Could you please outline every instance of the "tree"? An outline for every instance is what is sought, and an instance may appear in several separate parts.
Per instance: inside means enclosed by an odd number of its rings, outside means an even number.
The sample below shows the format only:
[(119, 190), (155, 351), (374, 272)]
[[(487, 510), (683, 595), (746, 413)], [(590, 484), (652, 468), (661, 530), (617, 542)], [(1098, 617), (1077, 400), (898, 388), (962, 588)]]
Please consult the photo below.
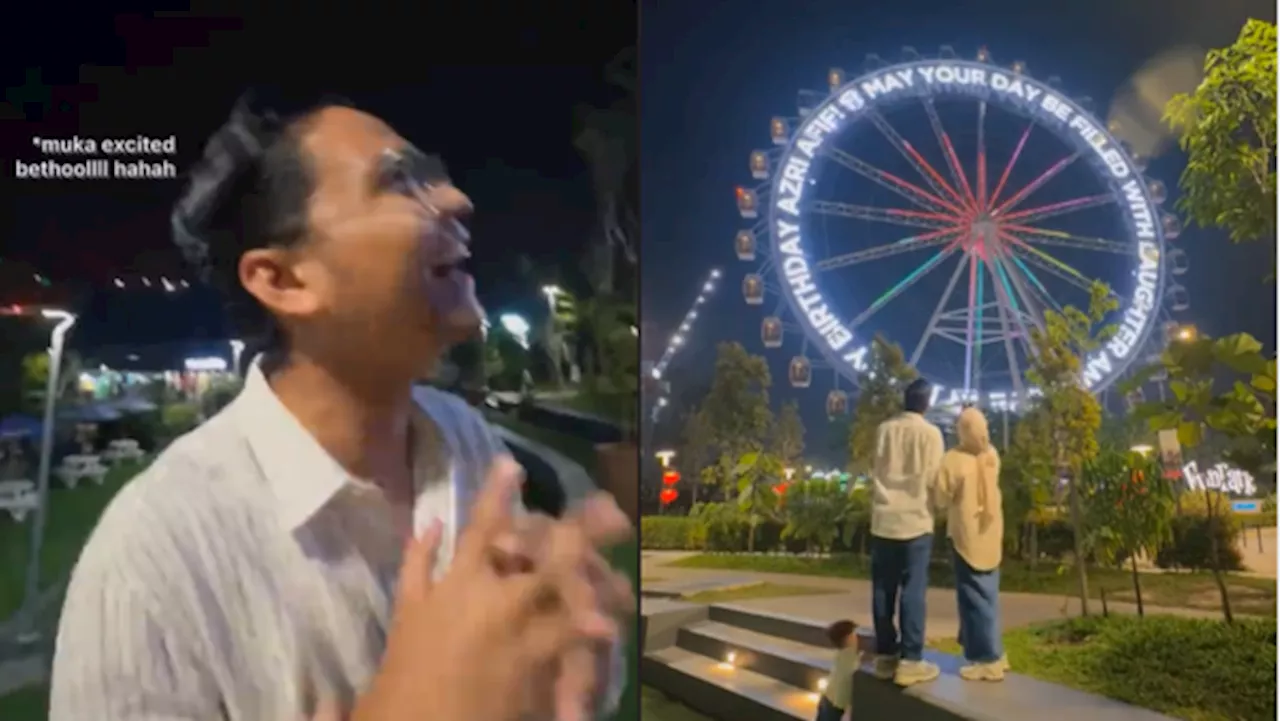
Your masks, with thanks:
[(1103, 562), (1113, 565), (1128, 559), (1139, 617), (1144, 615), (1144, 606), (1137, 560), (1139, 553), (1153, 559), (1161, 547), (1172, 540), (1172, 522), (1175, 512), (1174, 487), (1163, 477), (1159, 463), (1141, 454), (1110, 448), (1085, 464), (1083, 471), (1083, 492), (1093, 555)]
[(458, 373), (453, 384), (460, 389), (470, 391), (481, 391), (486, 388), (488, 379), (486, 364), (486, 344), (483, 336), (478, 335), (461, 342), (451, 348), (446, 357), (447, 362), (453, 365)]
[(1276, 55), (1277, 31), (1274, 23), (1249, 19), (1232, 46), (1210, 51), (1205, 58), (1203, 80), (1193, 93), (1175, 95), (1166, 106), (1164, 119), (1178, 135), (1180, 146), (1187, 155), (1187, 163), (1179, 182), (1182, 194), (1176, 205), (1191, 221), (1203, 227), (1217, 226), (1226, 230), (1233, 243), (1274, 239), (1276, 227), (1276, 186), (1275, 163), (1277, 83)]
[(733, 469), (732, 474), (737, 481), (738, 497), (738, 507), (745, 516), (749, 530), (748, 543), (748, 552), (755, 552), (756, 531), (761, 523), (775, 517), (778, 509), (778, 497), (772, 486), (783, 476), (783, 467), (781, 462), (776, 456), (758, 451), (745, 453)]
[(844, 515), (844, 529), (843, 540), (846, 545), (850, 544), (855, 533), (859, 536), (859, 554), (864, 557), (867, 555), (867, 549), (870, 532), (871, 506), (871, 490), (866, 484), (858, 484), (849, 488)]
[(1000, 480), (1005, 518), (1017, 521), (1006, 523), (1006, 540), (1012, 540), (1014, 545), (1021, 548), (1030, 568), (1035, 568), (1039, 558), (1038, 542), (1041, 510), (1051, 502), (1057, 482), (1050, 416), (1042, 411), (1032, 411), (1019, 418), (1013, 426), (1011, 442), (1001, 461)]
[[(22, 360), (22, 384), (25, 409), (31, 412), (39, 412), (43, 406), (50, 369), (51, 359), (48, 352), (27, 354)], [(81, 363), (78, 354), (72, 351), (65, 351), (61, 360), (58, 383), (55, 396), (60, 401), (68, 397), (76, 386), (81, 370)]]
[(523, 389), (523, 375), (528, 366), (528, 353), (506, 328), (495, 326), (488, 331), (486, 342), (486, 369), (490, 386), (497, 390), (514, 391)]
[(877, 430), (880, 424), (902, 411), (903, 391), (906, 385), (917, 377), (917, 371), (908, 364), (901, 347), (877, 335), (873, 339), (868, 354), (868, 368), (858, 376), (859, 391), (853, 411), (849, 434), (850, 470), (856, 474), (868, 473), (874, 462)]
[[(1276, 386), (1276, 359), (1263, 357), (1261, 344), (1249, 334), (1242, 333), (1218, 339), (1201, 336), (1194, 340), (1171, 344), (1162, 355), (1159, 364), (1141, 370), (1127, 383), (1127, 387), (1140, 383), (1162, 368), (1167, 375), (1172, 398), (1140, 404), (1135, 410), (1135, 415), (1146, 420), (1153, 431), (1176, 429), (1179, 442), (1192, 456), (1205, 443), (1208, 432), (1216, 432), (1224, 443), (1220, 458), (1256, 475), (1266, 472), (1274, 474), (1276, 430), (1275, 400)], [(1228, 591), (1222, 573), (1218, 544), (1218, 526), (1224, 514), (1220, 494), (1212, 493), (1207, 486), (1204, 490), (1211, 545), (1211, 566), (1221, 597), (1225, 620), (1233, 621)], [(1231, 384), (1227, 390), (1215, 394), (1215, 377), (1220, 375)]]
[(749, 354), (739, 343), (723, 343), (719, 345), (711, 387), (701, 405), (718, 459), (718, 477), (728, 490), (735, 477), (731, 472), (745, 453), (762, 450), (772, 418), (768, 394), (771, 378), (765, 358)]
[(771, 449), (781, 460), (787, 466), (794, 466), (800, 458), (804, 451), (805, 445), (804, 439), (806, 430), (798, 408), (798, 401), (792, 400), (784, 403), (771, 430)]
[(785, 522), (781, 535), (782, 540), (793, 539), (805, 543), (806, 552), (813, 552), (815, 546), (822, 551), (828, 551), (839, 533), (840, 524), (845, 522), (849, 508), (848, 495), (843, 492), (836, 481), (815, 478), (791, 483), (783, 493), (781, 514)]
[[(1101, 405), (1084, 384), (1083, 359), (1103, 344), (1115, 331), (1115, 326), (1102, 324), (1109, 313), (1118, 307), (1118, 301), (1105, 284), (1095, 280), (1090, 289), (1090, 300), (1087, 313), (1069, 305), (1060, 311), (1045, 310), (1043, 327), (1031, 328), (1031, 348), (1026, 379), (1041, 391), (1028, 414), (1033, 438), (1044, 448), (1053, 448), (1054, 478), (1064, 471), (1068, 480), (1069, 505), (1082, 614), (1088, 616), (1088, 587), (1084, 533), (1079, 478), (1082, 467), (1098, 453), (1097, 432), (1101, 425)], [(1043, 454), (1035, 453), (1033, 464), (1043, 464)]]
[(683, 477), (688, 479), (691, 495), (691, 504), (697, 505), (699, 497), (699, 491), (704, 479), (703, 473), (716, 458), (711, 426), (708, 424), (706, 414), (696, 408), (686, 414), (681, 435), (681, 441), (676, 458), (676, 463), (683, 471)]

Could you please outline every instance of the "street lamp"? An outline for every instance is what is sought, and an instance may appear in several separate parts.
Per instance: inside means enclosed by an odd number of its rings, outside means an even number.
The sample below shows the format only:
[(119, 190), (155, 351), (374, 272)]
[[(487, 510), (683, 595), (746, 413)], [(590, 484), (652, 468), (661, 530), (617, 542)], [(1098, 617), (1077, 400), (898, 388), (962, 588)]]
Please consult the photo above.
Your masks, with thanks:
[(499, 322), (504, 330), (508, 332), (522, 349), (528, 350), (530, 346), (529, 341), (529, 336), (531, 327), (527, 320), (521, 316), (516, 314), (506, 313), (499, 316)]
[(1197, 328), (1193, 325), (1184, 325), (1177, 330), (1176, 339), (1182, 342), (1191, 342), (1196, 340), (1198, 333)]
[(43, 309), (40, 315), (56, 322), (51, 334), (49, 353), (50, 358), (45, 393), (44, 412), (37, 482), (37, 504), (34, 515), (29, 548), (30, 552), (26, 574), (23, 601), (18, 618), (31, 621), (33, 627), (19, 641), (32, 641), (38, 638), (38, 631), (34, 627), (35, 607), (39, 582), (39, 564), (47, 515), (48, 491), (54, 431), (55, 413), (65, 340), (66, 336), (76, 321), (76, 316), (70, 312), (54, 309)]
[(555, 309), (555, 301), (558, 296), (565, 292), (558, 286), (554, 285), (546, 285), (541, 288), (541, 290), (547, 300), (548, 306), (552, 314), (554, 315)]
[(233, 354), (232, 369), (237, 376), (241, 375), (240, 368), (240, 361), (242, 353), (245, 347), (245, 343), (239, 339), (231, 339), (229, 343)]

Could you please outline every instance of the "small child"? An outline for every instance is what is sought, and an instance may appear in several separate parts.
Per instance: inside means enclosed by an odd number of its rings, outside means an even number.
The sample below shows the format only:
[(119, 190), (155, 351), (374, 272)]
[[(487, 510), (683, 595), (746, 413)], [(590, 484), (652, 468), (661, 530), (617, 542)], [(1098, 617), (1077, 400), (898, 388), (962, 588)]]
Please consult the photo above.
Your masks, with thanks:
[(842, 620), (829, 625), (826, 634), (832, 645), (837, 651), (826, 687), (818, 705), (816, 721), (841, 721), (850, 707), (852, 694), (852, 678), (859, 665), (860, 660), (855, 633), (857, 626), (852, 620)]

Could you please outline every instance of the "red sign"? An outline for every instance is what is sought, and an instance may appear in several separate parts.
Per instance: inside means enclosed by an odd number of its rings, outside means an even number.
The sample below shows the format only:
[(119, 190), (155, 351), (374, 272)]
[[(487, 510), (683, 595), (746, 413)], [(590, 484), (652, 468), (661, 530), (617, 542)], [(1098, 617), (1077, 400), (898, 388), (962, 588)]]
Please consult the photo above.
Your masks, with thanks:
[(662, 477), (662, 483), (666, 486), (674, 486), (679, 482), (681, 477), (679, 471), (672, 469), (663, 472)]
[(662, 505), (669, 505), (677, 499), (679, 494), (678, 491), (673, 488), (665, 488), (660, 492), (659, 499)]

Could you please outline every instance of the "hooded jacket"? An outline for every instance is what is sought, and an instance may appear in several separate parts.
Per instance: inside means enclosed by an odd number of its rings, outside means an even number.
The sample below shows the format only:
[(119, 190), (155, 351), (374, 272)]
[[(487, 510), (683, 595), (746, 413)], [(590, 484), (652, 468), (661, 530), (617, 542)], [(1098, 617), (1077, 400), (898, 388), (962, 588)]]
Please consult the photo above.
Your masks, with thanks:
[(940, 514), (946, 513), (947, 533), (959, 555), (976, 571), (990, 571), (999, 567), (1002, 559), (1003, 525), (1002, 499), (999, 483), (1000, 458), (990, 442), (987, 422), (981, 411), (971, 407), (962, 411), (956, 423), (958, 445), (945, 453), (935, 490), (935, 500)]

